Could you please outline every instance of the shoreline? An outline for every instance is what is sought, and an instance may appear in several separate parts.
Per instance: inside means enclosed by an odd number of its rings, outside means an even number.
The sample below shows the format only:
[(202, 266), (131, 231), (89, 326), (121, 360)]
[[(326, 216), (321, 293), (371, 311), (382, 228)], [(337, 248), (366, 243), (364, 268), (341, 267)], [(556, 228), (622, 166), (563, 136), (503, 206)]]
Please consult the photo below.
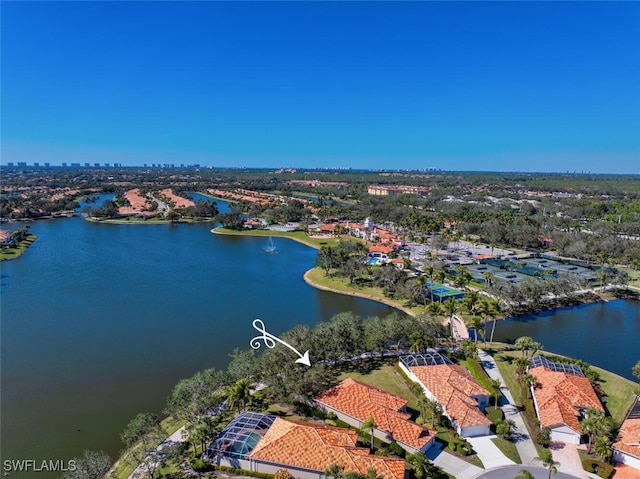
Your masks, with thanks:
[[(295, 232), (290, 232), (267, 230), (256, 230), (238, 231), (226, 229), (223, 227), (217, 227), (212, 229), (211, 228), (211, 233), (215, 234), (231, 236), (240, 236), (263, 237), (274, 237), (291, 239), (319, 251), (320, 247), (311, 242), (305, 241), (304, 239), (293, 236), (290, 234)], [(263, 232), (265, 233), (258, 233), (258, 231)], [(329, 240), (333, 238), (325, 238)]]
[(327, 286), (318, 284), (310, 278), (310, 276), (315, 268), (311, 268), (304, 273), (303, 278), (306, 283), (315, 288), (321, 290), (341, 294), (347, 296), (352, 296), (370, 300), (383, 304), (403, 312), (412, 317), (417, 317), (417, 313), (405, 307), (384, 299), (371, 295), (354, 291), (344, 291)]
[(120, 225), (125, 224), (159, 225), (174, 224), (189, 224), (200, 223), (215, 222), (215, 219), (205, 219), (201, 220), (185, 219), (170, 221), (172, 220), (144, 220), (138, 219), (134, 220), (116, 219), (106, 219), (104, 220), (93, 217), (85, 217), (82, 218), (86, 221), (97, 224), (116, 224)]

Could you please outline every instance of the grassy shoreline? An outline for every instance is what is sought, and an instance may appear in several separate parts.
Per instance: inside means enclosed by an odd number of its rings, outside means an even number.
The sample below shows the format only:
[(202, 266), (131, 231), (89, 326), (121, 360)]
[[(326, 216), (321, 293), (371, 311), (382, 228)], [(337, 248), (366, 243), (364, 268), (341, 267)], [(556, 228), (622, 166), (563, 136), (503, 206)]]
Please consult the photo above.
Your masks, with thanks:
[(376, 288), (370, 287), (361, 287), (357, 288), (349, 284), (347, 278), (329, 278), (325, 276), (322, 268), (315, 267), (305, 272), (303, 278), (308, 284), (318, 289), (337, 293), (349, 296), (354, 296), (379, 302), (402, 311), (411, 316), (416, 317), (420, 312), (418, 307), (410, 308), (397, 301), (385, 297), (383, 293)]
[(14, 247), (10, 248), (3, 248), (0, 252), (0, 261), (15, 259), (21, 256), (28, 248), (32, 244), (39, 238), (35, 235), (30, 233)]
[(220, 226), (211, 230), (212, 233), (217, 234), (235, 236), (273, 237), (279, 237), (288, 238), (292, 240), (297, 241), (310, 247), (318, 250), (323, 246), (335, 246), (338, 242), (340, 238), (319, 238), (309, 237), (304, 231), (278, 231), (257, 229), (243, 230), (234, 230)]

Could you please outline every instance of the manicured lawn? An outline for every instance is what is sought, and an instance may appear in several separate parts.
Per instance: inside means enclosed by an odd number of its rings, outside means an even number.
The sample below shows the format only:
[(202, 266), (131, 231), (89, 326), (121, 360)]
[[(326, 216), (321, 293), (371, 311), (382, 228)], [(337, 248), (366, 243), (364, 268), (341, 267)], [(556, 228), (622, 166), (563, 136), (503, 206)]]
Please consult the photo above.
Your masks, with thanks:
[(495, 438), (491, 439), (496, 446), (506, 457), (510, 459), (517, 464), (522, 464), (521, 458), (514, 443), (508, 440), (504, 439), (500, 437)]
[[(610, 414), (617, 422), (621, 422), (629, 408), (632, 404), (634, 399), (634, 391), (638, 388), (634, 383), (608, 371), (592, 366), (592, 368), (598, 372), (601, 378), (601, 386), (605, 394), (607, 395), (606, 406)], [(522, 399), (520, 393), (520, 387), (516, 380), (515, 369), (515, 365), (509, 363), (512, 359), (521, 355), (520, 351), (512, 350), (502, 349), (499, 354), (495, 354), (494, 358), (517, 405), (522, 405)], [(557, 354), (543, 351), (541, 354), (546, 355), (553, 355), (560, 356)]]
[(411, 391), (404, 380), (392, 365), (384, 365), (364, 375), (357, 372), (352, 372), (342, 373), (338, 378), (339, 382), (348, 377), (349, 377), (368, 385), (380, 389), (408, 400), (408, 407), (414, 409), (418, 409), (416, 396)]
[(341, 238), (318, 238), (310, 237), (305, 231), (291, 231), (293, 232), (275, 231), (258, 229), (246, 230), (234, 230), (222, 227), (216, 227), (215, 231), (222, 234), (243, 236), (260, 236), (287, 237), (301, 242), (316, 249), (320, 249), (321, 246), (336, 246)]

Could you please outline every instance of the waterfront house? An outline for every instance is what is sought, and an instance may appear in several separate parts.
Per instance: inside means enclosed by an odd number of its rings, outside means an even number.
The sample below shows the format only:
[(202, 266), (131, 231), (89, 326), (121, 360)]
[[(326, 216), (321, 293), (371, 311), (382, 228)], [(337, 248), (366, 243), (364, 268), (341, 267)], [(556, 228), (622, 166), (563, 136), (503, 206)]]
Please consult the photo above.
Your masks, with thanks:
[(471, 437), (489, 435), (491, 422), (482, 412), (489, 403), (489, 392), (478, 383), (468, 372), (458, 365), (454, 364), (441, 354), (433, 353), (408, 355), (400, 357), (400, 367), (411, 380), (419, 384), (428, 398), (436, 400), (443, 407), (443, 413), (461, 437)]
[(366, 385), (351, 378), (347, 378), (339, 384), (315, 398), (316, 405), (325, 412), (333, 412), (341, 420), (359, 429), (371, 417), (374, 421), (375, 427), (374, 436), (388, 443), (395, 441), (408, 452), (413, 453), (420, 451), (425, 452), (433, 445), (435, 435), (425, 428), (409, 420), (410, 416), (405, 409), (407, 400), (373, 387)]
[(580, 444), (583, 432), (580, 422), (586, 410), (592, 408), (605, 411), (591, 384), (578, 366), (549, 361), (542, 356), (535, 356), (530, 359), (529, 373), (536, 378), (536, 385), (532, 389), (535, 409), (541, 426), (549, 428), (551, 432), (551, 439), (567, 443)]
[(326, 469), (336, 464), (344, 467), (344, 472), (352, 471), (364, 475), (372, 468), (386, 479), (405, 479), (406, 475), (404, 459), (374, 455), (366, 448), (357, 446), (358, 436), (355, 430), (299, 421), (294, 421), (252, 412), (245, 412), (232, 421), (221, 433), (207, 450), (206, 458), (217, 464), (238, 468), (254, 472), (273, 474), (280, 469), (287, 469), (293, 477), (300, 479), (326, 479)]
[(640, 399), (639, 397), (622, 424), (616, 441), (613, 445), (613, 459), (618, 462), (624, 464), (640, 471)]

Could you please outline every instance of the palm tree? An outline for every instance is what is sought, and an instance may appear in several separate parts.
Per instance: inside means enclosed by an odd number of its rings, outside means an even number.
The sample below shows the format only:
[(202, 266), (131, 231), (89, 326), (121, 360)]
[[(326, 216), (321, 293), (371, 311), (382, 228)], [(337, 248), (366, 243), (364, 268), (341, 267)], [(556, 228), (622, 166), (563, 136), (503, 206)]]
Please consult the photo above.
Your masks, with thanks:
[(251, 401), (252, 398), (250, 390), (250, 385), (248, 381), (244, 380), (239, 380), (232, 386), (229, 392), (228, 399), (229, 406), (232, 408), (236, 407), (238, 408), (238, 412), (242, 412)]
[(454, 326), (453, 322), (455, 313), (457, 312), (459, 308), (458, 304), (454, 298), (449, 298), (443, 303), (443, 307), (446, 314), (450, 316), (450, 324), (452, 337), (454, 337)]
[(431, 302), (427, 307), (427, 311), (432, 315), (436, 317), (442, 315), (444, 311), (442, 303), (438, 302)]
[(336, 464), (331, 464), (325, 471), (325, 475), (330, 476), (335, 478), (333, 479), (342, 479), (343, 477), (344, 466), (343, 466)]
[(411, 352), (415, 353), (424, 352), (429, 342), (426, 333), (423, 331), (419, 331), (411, 334), (409, 338), (409, 348)]
[(613, 452), (612, 443), (610, 439), (607, 436), (597, 437), (595, 444), (595, 452), (604, 462), (609, 462), (612, 456)]
[(496, 429), (496, 433), (500, 436), (510, 438), (514, 430), (518, 428), (514, 420), (509, 419), (501, 422), (497, 425)]
[(502, 396), (501, 389), (501, 385), (502, 387), (501, 381), (498, 379), (492, 379), (490, 385), (490, 390), (491, 394), (494, 398), (495, 402), (494, 404), (495, 408), (493, 409), (497, 409), (498, 407), (499, 398)]
[(553, 460), (552, 452), (548, 449), (542, 449), (540, 452), (540, 456), (534, 457), (534, 461), (541, 462), (544, 467), (549, 469), (548, 479), (550, 479), (552, 474), (555, 474), (557, 471), (557, 467), (561, 464)]
[(516, 370), (517, 375), (522, 375), (527, 369), (529, 365), (529, 359), (525, 357), (518, 357), (514, 358), (513, 363), (515, 364)]
[(526, 388), (527, 392), (527, 397), (531, 399), (531, 388), (535, 388), (538, 384), (538, 380), (537, 380), (536, 376), (533, 375), (529, 373), (525, 373), (527, 374), (523, 374), (520, 378), (521, 384)]
[(430, 298), (432, 304), (433, 302), (433, 283), (434, 271), (434, 267), (430, 265), (423, 267), (424, 274), (429, 277), (429, 283)]
[(371, 435), (370, 446), (370, 450), (372, 454), (374, 450), (374, 433), (376, 426), (375, 422), (373, 417), (369, 417), (362, 425), (361, 428), (364, 432), (369, 432), (369, 430)]
[(492, 344), (494, 335), (497, 319), (504, 317), (504, 310), (503, 305), (501, 301), (497, 299), (490, 299), (484, 302), (484, 307), (485, 313), (489, 316), (493, 318), (492, 330), (491, 332), (490, 341)]
[(434, 429), (436, 423), (436, 419), (442, 411), (442, 407), (438, 401), (434, 399), (426, 398), (425, 396), (427, 409), (431, 414), (431, 429)]
[(431, 470), (431, 466), (428, 459), (422, 452), (419, 451), (415, 453), (407, 455), (407, 461), (410, 465), (413, 471), (416, 478), (421, 479), (429, 477)]

